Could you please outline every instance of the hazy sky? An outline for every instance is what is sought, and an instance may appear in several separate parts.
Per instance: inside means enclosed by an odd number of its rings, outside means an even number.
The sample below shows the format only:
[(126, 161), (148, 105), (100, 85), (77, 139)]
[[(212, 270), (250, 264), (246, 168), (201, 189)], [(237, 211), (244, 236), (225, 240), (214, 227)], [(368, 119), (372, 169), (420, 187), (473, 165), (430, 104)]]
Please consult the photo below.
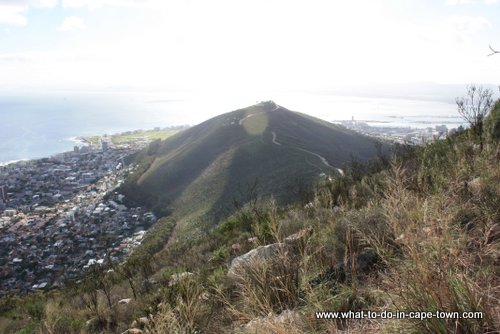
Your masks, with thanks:
[(224, 91), (231, 92), (260, 89), (326, 89), (345, 84), (359, 84), (430, 82), (463, 84), (472, 82), (499, 84), (500, 55), (488, 57), (488, 44), (500, 50), (500, 0), (494, 0), (309, 0), (305, 1), (283, 0), (0, 0), (0, 88), (110, 89), (127, 88), (150, 90), (160, 89)]

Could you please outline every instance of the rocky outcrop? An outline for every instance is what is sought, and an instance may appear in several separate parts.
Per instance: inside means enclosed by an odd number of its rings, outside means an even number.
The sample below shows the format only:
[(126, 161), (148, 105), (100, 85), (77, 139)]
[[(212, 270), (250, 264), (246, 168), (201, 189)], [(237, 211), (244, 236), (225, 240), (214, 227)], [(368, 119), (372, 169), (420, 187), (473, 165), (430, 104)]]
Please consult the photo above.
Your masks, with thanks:
[(247, 268), (253, 266), (257, 262), (261, 262), (270, 263), (275, 260), (281, 256), (286, 256), (288, 252), (288, 246), (284, 243), (277, 243), (264, 246), (260, 246), (252, 250), (247, 253), (233, 259), (230, 267), (228, 272), (228, 276), (235, 278), (241, 276), (245, 272)]
[(272, 266), (275, 261), (282, 261), (286, 259), (293, 261), (299, 261), (298, 257), (301, 249), (304, 245), (306, 239), (312, 231), (312, 228), (307, 228), (287, 237), (281, 242), (258, 247), (244, 254), (233, 259), (228, 272), (228, 276), (234, 278), (239, 277), (244, 274), (247, 268), (254, 266), (257, 262), (264, 263)]

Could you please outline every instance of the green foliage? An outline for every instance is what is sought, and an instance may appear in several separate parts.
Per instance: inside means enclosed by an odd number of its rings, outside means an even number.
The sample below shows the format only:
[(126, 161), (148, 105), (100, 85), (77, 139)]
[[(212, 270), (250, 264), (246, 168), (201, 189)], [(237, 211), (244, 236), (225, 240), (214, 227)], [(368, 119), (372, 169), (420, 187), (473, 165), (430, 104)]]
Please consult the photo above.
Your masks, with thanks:
[(485, 121), (485, 126), (486, 130), (493, 141), (497, 142), (500, 141), (500, 101), (497, 101), (492, 109), (490, 113)]
[(229, 251), (227, 246), (225, 245), (223, 245), (215, 251), (213, 253), (211, 259), (212, 262), (218, 263), (222, 262), (229, 258)]
[(206, 281), (209, 285), (210, 286), (214, 286), (224, 281), (226, 274), (226, 269), (223, 267), (217, 267), (208, 275)]
[(80, 318), (80, 314), (76, 313), (69, 307), (65, 306), (64, 302), (54, 300), (50, 300), (45, 304), (44, 326), (49, 333), (80, 333), (85, 327), (86, 323), (84, 319)]
[(24, 305), (25, 310), (28, 315), (33, 319), (37, 321), (39, 321), (43, 318), (44, 312), (44, 304), (43, 300), (34, 300), (31, 302), (29, 302)]
[(152, 255), (163, 249), (163, 248), (171, 236), (173, 232), (176, 225), (176, 220), (172, 217), (166, 217), (158, 220), (154, 226), (150, 228), (143, 241), (139, 247), (135, 249), (130, 259), (142, 263)]
[(233, 216), (229, 218), (216, 227), (213, 231), (213, 235), (223, 243), (227, 243), (228, 241), (233, 239), (245, 231), (248, 232), (251, 230), (251, 218), (246, 214), (240, 214), (242, 215)]
[(15, 333), (17, 334), (31, 334), (35, 332), (37, 326), (34, 324), (29, 324), (29, 325), (20, 330)]
[(10, 296), (6, 296), (2, 298), (0, 298), (0, 315), (6, 316), (7, 315), (11, 313), (15, 308), (17, 303), (17, 299), (14, 297)]

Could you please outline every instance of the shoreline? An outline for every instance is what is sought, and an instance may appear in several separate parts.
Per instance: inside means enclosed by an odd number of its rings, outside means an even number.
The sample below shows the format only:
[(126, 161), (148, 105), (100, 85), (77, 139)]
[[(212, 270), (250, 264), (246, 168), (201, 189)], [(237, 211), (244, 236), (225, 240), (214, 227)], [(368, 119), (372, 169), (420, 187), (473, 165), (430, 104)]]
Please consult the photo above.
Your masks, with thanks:
[[(66, 150), (68, 151), (61, 151), (53, 153), (49, 155), (39, 157), (25, 158), (13, 159), (4, 161), (0, 161), (0, 167), (8, 167), (6, 166), (17, 164), (22, 162), (27, 163), (31, 161), (38, 161), (38, 160), (51, 158), (58, 155), (63, 154), (70, 152), (73, 152), (70, 150)], [(71, 142), (75, 145), (72, 146), (77, 146), (81, 147), (86, 145), (90, 146), (90, 143), (87, 144), (83, 137), (80, 137), (75, 136), (63, 139), (64, 141)]]
[[(50, 159), (60, 155), (62, 155), (75, 152), (72, 150), (68, 150), (60, 152), (62, 151), (51, 154), (47, 156), (28, 158), (23, 158), (10, 160), (2, 162), (0, 160), (0, 167), (7, 167), (11, 165), (15, 165), (21, 163), (26, 163), (38, 161), (44, 159)], [(83, 137), (78, 137), (74, 136), (74, 137), (65, 138), (64, 140), (69, 142), (73, 142), (74, 146), (78, 146), (79, 148), (83, 147), (87, 147), (91, 148), (92, 144), (87, 140)]]
[[(32, 161), (37, 161), (43, 159), (49, 159), (60, 155), (74, 152), (74, 146), (79, 147), (79, 149), (86, 147), (90, 150), (97, 149), (100, 145), (90, 139), (98, 137), (101, 138), (106, 135), (90, 135), (88, 136), (75, 136), (67, 137), (63, 139), (65, 142), (72, 143), (72, 147), (70, 147), (66, 150), (56, 152), (42, 156), (30, 158), (26, 158), (12, 159), (4, 161), (0, 161), (0, 167), (5, 167), (21, 163), (28, 163)], [(184, 129), (189, 126), (183, 125), (185, 126), (175, 126), (162, 128), (156, 127), (152, 129), (138, 129), (134, 130), (117, 132), (106, 136), (110, 139), (114, 137), (129, 136), (129, 138), (123, 144), (133, 146), (141, 141), (141, 137), (145, 141), (157, 139), (156, 137), (148, 137), (148, 134), (152, 134), (169, 133), (169, 135), (163, 137), (166, 138)], [(118, 145), (110, 140), (112, 145)], [(139, 149), (142, 147), (134, 147)], [(118, 143), (119, 146), (122, 143)]]

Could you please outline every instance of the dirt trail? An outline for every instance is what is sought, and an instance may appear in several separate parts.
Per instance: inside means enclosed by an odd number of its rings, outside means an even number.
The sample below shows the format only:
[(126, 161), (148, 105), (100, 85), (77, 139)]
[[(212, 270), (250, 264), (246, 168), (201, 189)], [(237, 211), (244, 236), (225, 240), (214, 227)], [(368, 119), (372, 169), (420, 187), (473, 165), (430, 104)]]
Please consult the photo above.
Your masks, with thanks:
[(282, 146), (280, 145), (282, 144), (276, 141), (276, 137), (277, 137), (275, 132), (273, 130), (272, 132), (272, 137), (273, 135), (272, 142), (276, 145)]
[[(292, 148), (306, 152), (315, 156), (319, 158), (324, 165), (330, 168), (334, 168), (334, 167), (330, 165), (326, 159), (322, 156), (318, 154), (305, 149), (300, 148), (296, 147), (292, 147)], [(282, 144), (277, 141), (277, 136), (275, 132), (273, 130), (272, 133), (272, 142), (276, 145), (282, 146)], [(340, 169), (336, 169), (340, 172), (339, 173), (343, 174), (343, 173)]]
[(334, 168), (334, 167), (330, 165), (326, 159), (322, 156), (318, 154), (305, 149), (294, 147), (297, 149), (306, 152), (315, 156), (319, 158), (325, 166), (332, 168)]

